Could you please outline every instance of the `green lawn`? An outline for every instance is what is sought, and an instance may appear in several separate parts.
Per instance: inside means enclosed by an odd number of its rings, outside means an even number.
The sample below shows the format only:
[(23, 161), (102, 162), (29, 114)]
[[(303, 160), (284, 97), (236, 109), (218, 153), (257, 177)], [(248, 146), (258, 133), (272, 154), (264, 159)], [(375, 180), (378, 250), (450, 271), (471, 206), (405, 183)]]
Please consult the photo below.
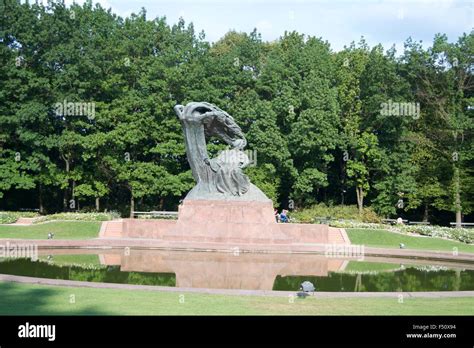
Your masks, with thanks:
[(399, 243), (404, 243), (407, 249), (416, 249), (439, 250), (452, 251), (455, 246), (459, 252), (474, 252), (474, 245), (469, 245), (464, 243), (437, 238), (429, 237), (415, 237), (382, 230), (366, 229), (346, 229), (350, 240), (354, 244), (361, 244), (372, 247), (399, 248)]
[(12, 226), (4, 225), (0, 226), (0, 238), (10, 238), (33, 239), (46, 239), (49, 232), (55, 233), (54, 239), (85, 239), (98, 237), (99, 229), (100, 231), (101, 222), (93, 221), (55, 221), (57, 222), (52, 222), (28, 226)]
[[(48, 261), (58, 265), (82, 264), (83, 265), (100, 265), (99, 255), (95, 254), (81, 254), (59, 255), (53, 254), (51, 259)], [(47, 260), (47, 256), (40, 256), (39, 259), (45, 261)]]
[[(390, 298), (359, 298), (323, 299), (311, 298), (301, 299), (295, 298), (292, 304), (287, 297), (234, 296), (187, 293), (175, 293), (147, 291), (61, 287), (0, 282), (0, 315), (226, 315), (377, 315), (474, 315), (474, 297), (425, 299), (415, 298), (405, 298), (403, 303), (399, 303), (398, 297)], [(75, 303), (70, 303), (71, 295), (74, 295)]]

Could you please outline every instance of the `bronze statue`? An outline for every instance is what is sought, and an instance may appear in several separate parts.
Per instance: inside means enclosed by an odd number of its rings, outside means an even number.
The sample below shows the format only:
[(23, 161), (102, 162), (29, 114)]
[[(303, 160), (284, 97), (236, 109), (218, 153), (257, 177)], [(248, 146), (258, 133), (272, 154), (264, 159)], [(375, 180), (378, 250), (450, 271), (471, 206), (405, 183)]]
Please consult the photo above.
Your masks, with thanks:
[[(186, 199), (248, 200), (266, 201), (269, 199), (257, 187), (250, 183), (249, 179), (242, 170), (249, 164), (249, 158), (243, 151), (247, 143), (245, 136), (231, 115), (212, 104), (204, 102), (190, 102), (186, 106), (176, 105), (174, 109), (181, 122), (185, 138), (187, 158), (197, 184), (188, 194)], [(224, 151), (215, 158), (209, 158), (206, 145), (206, 137), (218, 137), (232, 148)]]

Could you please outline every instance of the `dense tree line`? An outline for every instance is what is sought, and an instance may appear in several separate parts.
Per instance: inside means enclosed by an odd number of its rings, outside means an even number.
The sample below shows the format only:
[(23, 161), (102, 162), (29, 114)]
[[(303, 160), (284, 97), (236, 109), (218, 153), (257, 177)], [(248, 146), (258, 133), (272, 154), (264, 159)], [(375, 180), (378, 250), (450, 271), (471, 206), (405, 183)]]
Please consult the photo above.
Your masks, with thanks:
[[(288, 31), (276, 42), (264, 42), (256, 31), (249, 33), (229, 32), (215, 44), (207, 43), (204, 33), (195, 33), (193, 26), (182, 21), (170, 26), (165, 18), (147, 19), (145, 9), (124, 19), (90, 2), (67, 7), (61, 2), (49, 2), (47, 6), (1, 0), (0, 18), (0, 209), (38, 208), (43, 212), (89, 209), (129, 210), (174, 209), (194, 183), (186, 160), (182, 132), (172, 106), (193, 101), (208, 101), (229, 112), (247, 134), (249, 149), (256, 151), (257, 165), (247, 169), (247, 174), (277, 205), (302, 207), (317, 202), (368, 205), (384, 216), (407, 214), (437, 222), (459, 220), (471, 213), (474, 203), (473, 98), (474, 36), (471, 32), (450, 43), (445, 35), (437, 34), (429, 49), (409, 38), (403, 52), (397, 54), (394, 48), (386, 50), (380, 45), (370, 48), (363, 39), (336, 52), (324, 40)], [(211, 141), (208, 151), (214, 155), (225, 146)]]

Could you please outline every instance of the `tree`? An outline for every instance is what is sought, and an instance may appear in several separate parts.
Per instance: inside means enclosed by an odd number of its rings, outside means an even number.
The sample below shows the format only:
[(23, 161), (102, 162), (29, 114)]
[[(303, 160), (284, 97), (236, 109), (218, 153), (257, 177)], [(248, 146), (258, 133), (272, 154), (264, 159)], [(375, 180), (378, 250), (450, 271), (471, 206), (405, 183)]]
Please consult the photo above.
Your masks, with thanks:
[(439, 169), (447, 169), (447, 163), (451, 167), (446, 174), (450, 177), (449, 184), (443, 188), (451, 194), (453, 198), (450, 204), (445, 204), (444, 208), (455, 211), (457, 227), (461, 224), (463, 207), (469, 211), (471, 203), (463, 204), (463, 197), (469, 195), (472, 185), (472, 173), (469, 166), (471, 160), (472, 140), (468, 132), (473, 129), (472, 112), (468, 107), (473, 90), (472, 75), (472, 54), (474, 50), (474, 40), (472, 34), (464, 35), (454, 44), (448, 44), (446, 35), (436, 35), (433, 46), (425, 52), (419, 44), (410, 40), (406, 44), (405, 58), (406, 63), (407, 75), (425, 111), (425, 116), (423, 120), (425, 143), (435, 158)]

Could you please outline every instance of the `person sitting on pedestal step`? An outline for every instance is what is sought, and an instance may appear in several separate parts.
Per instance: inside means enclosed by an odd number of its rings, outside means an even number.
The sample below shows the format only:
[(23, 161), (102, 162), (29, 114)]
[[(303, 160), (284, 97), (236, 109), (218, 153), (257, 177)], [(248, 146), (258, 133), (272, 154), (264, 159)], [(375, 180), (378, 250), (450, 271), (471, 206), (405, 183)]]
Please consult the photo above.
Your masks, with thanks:
[(283, 209), (280, 215), (280, 221), (284, 223), (290, 222), (289, 221), (289, 219), (287, 215), (288, 211), (284, 209)]
[(280, 221), (280, 214), (279, 214), (277, 209), (274, 209), (274, 215), (277, 223), (281, 222)]

